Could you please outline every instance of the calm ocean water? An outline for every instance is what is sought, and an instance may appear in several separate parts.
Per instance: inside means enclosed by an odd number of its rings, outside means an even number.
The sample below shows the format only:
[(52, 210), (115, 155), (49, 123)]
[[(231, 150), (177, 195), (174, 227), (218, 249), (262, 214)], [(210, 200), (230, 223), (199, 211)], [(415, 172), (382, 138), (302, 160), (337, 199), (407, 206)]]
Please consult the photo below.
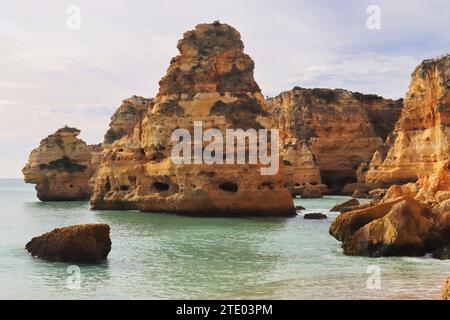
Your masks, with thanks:
[[(326, 212), (330, 219), (323, 221), (308, 221), (299, 216), (292, 219), (206, 219), (133, 212), (90, 212), (88, 202), (72, 202), (40, 203), (35, 196), (34, 186), (25, 184), (19, 180), (0, 180), (0, 299), (248, 299), (438, 299), (444, 281), (450, 272), (450, 261), (440, 261), (427, 258), (387, 258), (375, 259), (344, 256), (337, 241), (328, 234), (329, 225), (336, 215), (327, 211), (335, 204), (344, 201), (346, 197), (327, 197), (323, 199), (295, 199), (296, 204), (308, 208), (308, 212)], [(76, 224), (97, 222), (110, 224), (111, 228), (112, 250), (106, 263), (97, 266), (80, 265), (81, 279), (80, 289), (68, 289), (68, 264), (47, 262), (30, 256), (23, 247), (31, 238), (58, 227)], [(381, 287), (366, 285), (376, 274), (366, 272), (378, 268), (380, 272)]]

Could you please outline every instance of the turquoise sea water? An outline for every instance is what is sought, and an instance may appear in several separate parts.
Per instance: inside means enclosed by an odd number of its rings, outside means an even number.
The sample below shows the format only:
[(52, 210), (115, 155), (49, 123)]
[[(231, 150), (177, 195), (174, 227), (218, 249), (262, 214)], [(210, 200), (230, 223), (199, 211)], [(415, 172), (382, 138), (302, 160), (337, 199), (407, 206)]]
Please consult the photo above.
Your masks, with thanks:
[[(329, 225), (336, 214), (327, 212), (333, 205), (345, 201), (346, 197), (327, 197), (323, 199), (294, 200), (296, 204), (306, 207), (308, 212), (326, 212), (330, 217), (324, 221), (304, 220), (302, 216), (290, 219), (231, 219), (191, 218), (166, 215), (132, 212), (90, 211), (88, 202), (67, 202), (41, 203), (36, 199), (34, 187), (19, 180), (0, 180), (0, 299), (233, 299), (439, 299), (443, 282), (450, 272), (450, 261), (440, 261), (428, 258), (386, 258), (376, 259), (344, 256), (338, 242), (328, 234)], [(30, 256), (23, 247), (31, 238), (58, 227), (93, 222), (106, 223), (111, 226), (112, 249), (106, 262), (98, 266), (80, 265), (81, 279), (79, 290), (67, 287), (69, 264), (47, 262)], [(376, 274), (366, 272), (380, 268), (380, 287), (366, 285)]]

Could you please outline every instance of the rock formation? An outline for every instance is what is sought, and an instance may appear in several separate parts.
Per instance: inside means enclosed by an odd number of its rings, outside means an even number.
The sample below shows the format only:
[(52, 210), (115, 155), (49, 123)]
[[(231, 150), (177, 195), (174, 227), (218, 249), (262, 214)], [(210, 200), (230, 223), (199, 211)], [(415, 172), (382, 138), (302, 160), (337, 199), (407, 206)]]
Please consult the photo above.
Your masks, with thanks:
[[(168, 71), (161, 81), (159, 91), (142, 120), (138, 121), (132, 132), (120, 133), (121, 138), (105, 148), (91, 203), (93, 209), (129, 209), (203, 216), (244, 215), (256, 215), (291, 216), (296, 214), (290, 194), (284, 186), (284, 166), (281, 160), (279, 173), (272, 175), (261, 175), (262, 163), (252, 164), (188, 164), (194, 157), (183, 154), (189, 161), (175, 164), (170, 154), (178, 142), (170, 139), (174, 129), (184, 129), (193, 137), (195, 122), (201, 121), (203, 132), (213, 128), (224, 134), (226, 129), (269, 129), (274, 126), (273, 119), (265, 109), (265, 102), (253, 77), (254, 61), (243, 52), (244, 47), (239, 34), (235, 29), (225, 24), (199, 24), (193, 31), (186, 32), (178, 44), (180, 55), (172, 59)], [(191, 142), (186, 141), (189, 150), (198, 148)], [(211, 153), (215, 159), (223, 158), (222, 154)]]
[(396, 184), (403, 184), (416, 181), (424, 176), (434, 173), (450, 159), (450, 92), (449, 88), (450, 76), (450, 54), (437, 59), (426, 60), (419, 65), (412, 74), (412, 79), (405, 99), (401, 117), (395, 127), (391, 143), (386, 147), (374, 154), (369, 170), (366, 175), (367, 182), (375, 186), (386, 187)]
[(330, 233), (343, 243), (344, 253), (348, 255), (360, 255), (376, 257), (385, 256), (423, 256), (426, 252), (434, 250), (428, 244), (430, 234), (435, 224), (438, 220), (437, 215), (431, 209), (424, 206), (412, 198), (404, 197), (369, 208), (347, 212), (340, 215), (333, 223), (330, 229)]
[(339, 212), (344, 208), (352, 207), (356, 207), (360, 205), (359, 201), (356, 199), (351, 199), (349, 200), (344, 202), (340, 204), (334, 206), (330, 211), (333, 212)]
[(103, 145), (106, 146), (111, 144), (125, 136), (132, 136), (136, 126), (143, 118), (149, 109), (153, 104), (153, 99), (149, 99), (137, 96), (133, 96), (130, 98), (123, 100), (121, 106), (119, 107), (111, 118), (108, 131), (105, 135)]
[(322, 213), (309, 213), (304, 215), (304, 219), (309, 220), (323, 220), (328, 218), (327, 215), (326, 215)]
[(54, 262), (55, 261), (61, 262), (99, 264), (106, 259), (111, 249), (110, 228), (107, 224), (89, 224), (85, 225), (79, 225), (55, 229), (52, 231), (34, 238), (25, 245), (27, 250), (33, 256)]
[(384, 256), (395, 255), (422, 255), (427, 252), (432, 253), (434, 258), (445, 259), (450, 258), (450, 161), (449, 157), (450, 125), (450, 54), (433, 60), (427, 60), (417, 67), (413, 74), (409, 90), (406, 97), (402, 114), (393, 133), (386, 144), (374, 154), (369, 170), (365, 176), (366, 183), (389, 188), (370, 191), (374, 199), (369, 207), (343, 213), (334, 221), (329, 232), (343, 243), (344, 253), (355, 255)]
[(78, 129), (66, 127), (58, 130), (41, 141), (39, 147), (33, 150), (30, 155), (28, 162), (23, 169), (25, 182), (36, 184), (37, 196), (41, 201), (88, 200), (91, 195), (91, 188), (89, 184), (89, 179), (95, 170), (92, 164), (92, 158), (90, 147), (82, 140), (76, 137), (81, 133)]
[[(292, 90), (282, 93), (278, 96), (267, 100), (268, 110), (275, 116), (277, 124), (280, 128), (281, 152), (288, 164), (293, 165), (286, 172), (293, 172), (293, 184), (300, 185), (307, 183), (317, 184), (322, 181), (335, 192), (339, 192), (346, 184), (356, 182), (356, 171), (362, 162), (369, 162), (374, 152), (384, 141), (392, 130), (399, 117), (402, 106), (402, 101), (387, 100), (375, 95), (366, 95), (339, 89), (335, 90), (327, 89), (308, 89), (296, 87)], [(348, 193), (352, 195), (355, 189)]]

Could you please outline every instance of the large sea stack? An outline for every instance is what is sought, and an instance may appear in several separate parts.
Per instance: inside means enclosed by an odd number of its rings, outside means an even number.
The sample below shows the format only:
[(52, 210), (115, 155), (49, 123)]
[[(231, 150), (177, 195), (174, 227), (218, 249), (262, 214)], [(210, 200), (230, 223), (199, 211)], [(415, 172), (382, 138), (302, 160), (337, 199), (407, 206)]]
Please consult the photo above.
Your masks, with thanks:
[(192, 31), (186, 32), (178, 44), (180, 55), (172, 59), (168, 71), (161, 81), (159, 91), (144, 117), (138, 122), (133, 130), (121, 133), (121, 138), (105, 148), (91, 203), (93, 209), (132, 209), (144, 211), (163, 212), (201, 216), (289, 216), (296, 215), (292, 199), (284, 184), (283, 164), (280, 160), (280, 169), (276, 175), (261, 175), (261, 164), (175, 164), (171, 156), (171, 152), (176, 143), (171, 141), (172, 132), (176, 129), (187, 129), (194, 137), (194, 122), (201, 121), (203, 132), (213, 128), (218, 129), (225, 135), (225, 129), (270, 129), (274, 127), (274, 120), (265, 108), (265, 103), (259, 87), (253, 78), (254, 62), (244, 51), (244, 46), (239, 33), (230, 25), (218, 23), (200, 24)]
[(94, 151), (98, 155), (101, 151), (101, 146), (89, 146), (82, 140), (78, 138), (80, 130), (65, 126), (41, 141), (39, 147), (33, 150), (30, 155), (28, 162), (22, 171), (24, 176), (25, 182), (36, 184), (37, 196), (41, 201), (57, 201), (88, 200), (92, 193), (92, 189), (89, 183), (91, 176), (95, 173), (96, 159), (91, 156)]

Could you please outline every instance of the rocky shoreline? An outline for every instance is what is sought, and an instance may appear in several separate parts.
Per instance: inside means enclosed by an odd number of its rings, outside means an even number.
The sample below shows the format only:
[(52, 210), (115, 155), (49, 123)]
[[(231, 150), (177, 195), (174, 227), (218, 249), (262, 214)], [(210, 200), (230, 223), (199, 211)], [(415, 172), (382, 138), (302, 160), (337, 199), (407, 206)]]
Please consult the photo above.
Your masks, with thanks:
[[(330, 226), (330, 234), (340, 241), (345, 255), (384, 256), (421, 256), (430, 252), (437, 259), (450, 259), (450, 54), (424, 61), (414, 70), (405, 99), (395, 100), (340, 89), (308, 88), (296, 87), (273, 98), (264, 99), (253, 75), (255, 63), (245, 52), (239, 32), (229, 25), (217, 22), (210, 24), (201, 24), (184, 34), (178, 43), (179, 55), (172, 59), (165, 75), (159, 83), (159, 92), (155, 98), (132, 97), (124, 100), (112, 118), (102, 144), (90, 146), (77, 137), (81, 131), (65, 126), (42, 140), (38, 148), (32, 151), (23, 172), (26, 182), (36, 184), (37, 196), (42, 201), (90, 199), (92, 210), (134, 210), (172, 213), (191, 216), (264, 216), (291, 217), (297, 214), (291, 197), (319, 198), (326, 194), (338, 194), (371, 199), (368, 204), (360, 205), (356, 199), (331, 209), (341, 213)], [(174, 163), (171, 159), (174, 144), (171, 135), (176, 128), (183, 128), (190, 134), (194, 134), (196, 121), (202, 121), (204, 131), (214, 129), (223, 132), (228, 128), (279, 130), (280, 139), (275, 148), (279, 153), (279, 171), (273, 175), (260, 175), (263, 163), (237, 164)], [(326, 219), (318, 214), (304, 217), (311, 219)], [(187, 148), (196, 150), (192, 142)]]

